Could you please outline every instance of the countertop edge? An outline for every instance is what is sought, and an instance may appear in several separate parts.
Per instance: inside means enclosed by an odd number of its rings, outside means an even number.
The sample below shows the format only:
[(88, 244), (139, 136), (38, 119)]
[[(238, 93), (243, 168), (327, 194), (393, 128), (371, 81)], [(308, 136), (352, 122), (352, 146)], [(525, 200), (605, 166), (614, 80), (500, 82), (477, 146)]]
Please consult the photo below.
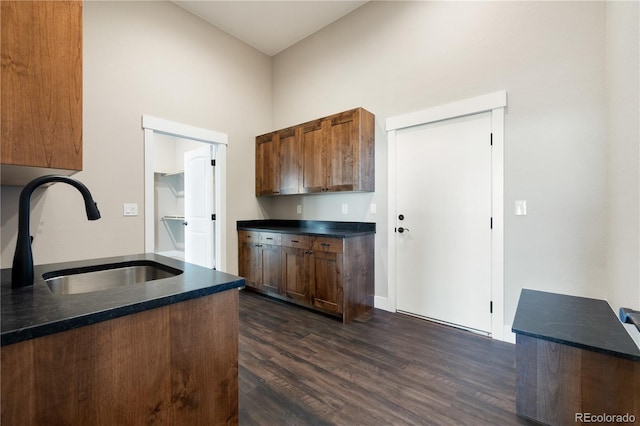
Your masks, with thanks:
[(0, 346), (5, 346), (65, 331), (71, 330), (106, 321), (185, 301), (207, 296), (245, 286), (244, 278), (227, 283), (193, 290), (181, 293), (177, 293), (118, 307), (90, 313), (70, 318), (32, 326), (20, 329), (3, 332), (0, 336)]
[(237, 221), (236, 230), (264, 232), (271, 232), (284, 234), (315, 235), (329, 237), (346, 238), (372, 234), (376, 234), (376, 224), (373, 222), (349, 222), (297, 220), (264, 219), (266, 220), (241, 220)]
[(519, 330), (512, 328), (512, 332), (522, 335), (565, 345), (594, 352), (605, 354), (635, 361), (640, 361), (640, 355), (635, 355), (611, 350), (580, 343), (538, 334)]

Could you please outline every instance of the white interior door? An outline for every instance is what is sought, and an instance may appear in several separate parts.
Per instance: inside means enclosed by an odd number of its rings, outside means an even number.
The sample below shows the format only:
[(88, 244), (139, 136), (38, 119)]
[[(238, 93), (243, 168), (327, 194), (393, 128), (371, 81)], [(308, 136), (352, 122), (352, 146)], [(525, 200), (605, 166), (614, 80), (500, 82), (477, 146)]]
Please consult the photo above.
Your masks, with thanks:
[(397, 310), (488, 333), (491, 329), (490, 303), (491, 299), (491, 113), (483, 113), (402, 129), (397, 132), (397, 211), (396, 226), (405, 232), (397, 232)]
[(214, 223), (213, 219), (214, 209), (214, 169), (212, 165), (212, 146), (208, 144), (201, 148), (184, 153), (185, 215), (185, 261), (210, 268), (215, 268), (214, 261), (215, 257), (214, 248)]

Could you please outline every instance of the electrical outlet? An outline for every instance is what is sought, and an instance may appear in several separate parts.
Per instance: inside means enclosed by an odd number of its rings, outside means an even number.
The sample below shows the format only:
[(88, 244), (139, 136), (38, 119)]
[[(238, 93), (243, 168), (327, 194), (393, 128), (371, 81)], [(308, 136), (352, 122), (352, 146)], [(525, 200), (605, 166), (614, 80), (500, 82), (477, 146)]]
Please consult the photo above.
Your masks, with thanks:
[(370, 205), (369, 212), (371, 214), (376, 214), (377, 210), (377, 207), (375, 203), (371, 203)]
[(138, 204), (136, 203), (124, 203), (123, 208), (123, 216), (138, 216)]
[(297, 205), (296, 210), (297, 214), (301, 214), (302, 212), (302, 207), (301, 205)]
[(348, 214), (348, 204), (342, 204), (342, 214)]

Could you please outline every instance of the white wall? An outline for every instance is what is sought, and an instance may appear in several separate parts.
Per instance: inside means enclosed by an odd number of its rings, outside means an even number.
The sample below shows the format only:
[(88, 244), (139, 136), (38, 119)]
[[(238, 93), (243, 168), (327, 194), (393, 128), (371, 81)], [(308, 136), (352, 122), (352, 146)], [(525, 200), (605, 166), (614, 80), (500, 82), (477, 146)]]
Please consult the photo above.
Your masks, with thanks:
[[(254, 185), (253, 162), (254, 136), (271, 126), (271, 62), (270, 58), (169, 2), (84, 2), (83, 120), (84, 170), (74, 176), (90, 187), (103, 218), (92, 223), (86, 220), (80, 196), (72, 188), (61, 184), (54, 185), (33, 202), (32, 223), (34, 262), (45, 263), (144, 252), (143, 137), (140, 117), (145, 114), (225, 133), (229, 136), (227, 176), (228, 253), (237, 253), (235, 223), (238, 218), (255, 218), (261, 215), (253, 193)], [(17, 224), (17, 200), (19, 188), (2, 187), (2, 266), (10, 266), (13, 254)], [(123, 217), (122, 211), (124, 202), (139, 203), (139, 217)], [(237, 256), (229, 255), (228, 271), (237, 271)]]
[[(269, 217), (342, 220), (376, 220), (376, 295), (387, 297), (386, 232), (395, 223), (386, 217), (387, 187), (385, 118), (504, 89), (509, 93), (505, 132), (505, 324), (511, 325), (521, 287), (604, 298), (608, 294), (605, 282), (606, 199), (605, 58), (605, 3), (591, 2), (371, 2), (273, 58), (273, 100), (274, 128), (280, 128), (360, 105), (376, 114), (376, 194), (303, 196), (260, 202)], [(529, 214), (525, 217), (514, 217), (514, 200), (528, 200)], [(367, 214), (369, 202), (376, 202), (378, 213), (374, 216)], [(350, 202), (350, 215), (341, 215), (340, 204)], [(310, 205), (301, 215), (295, 215), (295, 204)]]
[(606, 34), (607, 58), (606, 82), (607, 86), (608, 160), (608, 190), (609, 194), (607, 202), (609, 215), (608, 266), (608, 273), (607, 281), (609, 285), (608, 298), (615, 311), (621, 307), (640, 309), (640, 154), (639, 146), (640, 136), (640, 76), (639, 34), (640, 10), (639, 2), (607, 2), (607, 30)]

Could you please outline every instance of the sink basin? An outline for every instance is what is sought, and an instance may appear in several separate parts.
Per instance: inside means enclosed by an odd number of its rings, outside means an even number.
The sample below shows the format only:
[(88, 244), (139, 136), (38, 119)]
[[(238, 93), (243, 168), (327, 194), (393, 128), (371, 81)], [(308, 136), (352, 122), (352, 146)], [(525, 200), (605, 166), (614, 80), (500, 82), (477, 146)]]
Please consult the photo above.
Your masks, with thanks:
[(180, 275), (183, 271), (152, 261), (138, 260), (126, 262), (99, 265), (55, 271), (45, 273), (41, 276), (47, 284), (50, 291), (56, 294), (73, 294), (99, 291), (114, 288), (128, 286)]

